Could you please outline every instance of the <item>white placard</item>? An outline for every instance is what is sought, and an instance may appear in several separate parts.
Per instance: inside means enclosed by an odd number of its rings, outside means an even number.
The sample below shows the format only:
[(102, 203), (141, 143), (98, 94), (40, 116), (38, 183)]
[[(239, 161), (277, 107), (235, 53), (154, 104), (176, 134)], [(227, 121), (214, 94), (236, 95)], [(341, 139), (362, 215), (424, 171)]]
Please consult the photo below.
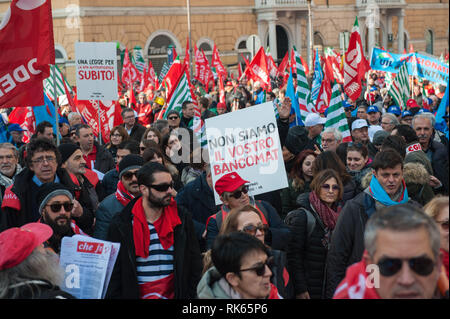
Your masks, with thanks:
[[(249, 191), (252, 196), (288, 187), (287, 179), (274, 110), (272, 101), (233, 112), (210, 118), (205, 121), (209, 155), (213, 184), (222, 176), (228, 173), (236, 171), (243, 179), (249, 181)], [(216, 204), (221, 203), (219, 196), (214, 190)]]
[(77, 89), (77, 94), (78, 100), (118, 100), (118, 78), (116, 52), (116, 43), (110, 42), (76, 42), (75, 47), (76, 77)]

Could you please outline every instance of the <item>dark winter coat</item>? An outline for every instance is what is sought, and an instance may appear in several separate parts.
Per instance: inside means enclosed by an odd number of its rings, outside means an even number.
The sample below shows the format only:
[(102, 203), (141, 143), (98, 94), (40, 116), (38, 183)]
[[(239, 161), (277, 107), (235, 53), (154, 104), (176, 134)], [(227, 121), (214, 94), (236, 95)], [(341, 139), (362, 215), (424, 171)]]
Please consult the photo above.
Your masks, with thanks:
[(426, 152), (425, 152), (430, 159), (430, 152), (431, 154), (431, 161), (433, 169), (434, 176), (440, 180), (443, 185), (440, 193), (449, 194), (449, 166), (447, 149), (443, 144), (436, 141), (432, 139), (430, 146)]
[(103, 173), (104, 174), (115, 167), (115, 165), (113, 157), (112, 157), (111, 153), (102, 146), (97, 143), (99, 142), (94, 141), (94, 145), (96, 146), (97, 151), (96, 158), (94, 166), (95, 169)]
[(96, 212), (96, 220), (94, 230), (93, 237), (104, 240), (106, 240), (107, 236), (108, 229), (111, 221), (116, 214), (122, 211), (124, 207), (117, 199), (114, 193), (105, 198), (100, 204)]

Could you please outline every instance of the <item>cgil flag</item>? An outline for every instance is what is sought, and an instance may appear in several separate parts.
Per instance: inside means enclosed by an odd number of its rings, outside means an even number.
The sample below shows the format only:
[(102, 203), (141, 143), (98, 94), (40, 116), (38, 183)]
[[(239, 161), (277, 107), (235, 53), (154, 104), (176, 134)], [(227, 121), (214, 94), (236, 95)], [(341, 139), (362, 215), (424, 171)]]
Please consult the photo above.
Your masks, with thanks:
[(352, 140), (348, 124), (348, 122), (342, 102), (340, 93), (339, 86), (334, 80), (330, 102), (327, 111), (327, 115), (325, 124), (324, 128), (332, 127), (338, 129), (342, 134), (343, 138), (342, 142), (351, 142)]
[(406, 103), (410, 96), (409, 87), (408, 74), (407, 65), (405, 61), (394, 79), (388, 92), (388, 94), (392, 97), (395, 102), (402, 110), (406, 110)]

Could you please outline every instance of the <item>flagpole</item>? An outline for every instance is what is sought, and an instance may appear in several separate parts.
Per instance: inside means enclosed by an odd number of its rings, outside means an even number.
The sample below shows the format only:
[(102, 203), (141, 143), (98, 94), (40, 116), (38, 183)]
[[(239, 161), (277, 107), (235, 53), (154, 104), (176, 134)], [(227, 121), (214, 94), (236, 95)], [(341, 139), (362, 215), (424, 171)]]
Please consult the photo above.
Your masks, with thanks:
[(98, 112), (98, 127), (99, 125), (98, 132), (99, 143), (100, 145), (104, 144), (102, 142), (101, 123), (100, 112), (100, 100), (97, 101), (98, 105), (97, 104)]
[(54, 98), (55, 117), (56, 133), (56, 144), (58, 147), (60, 143), (59, 128), (58, 109), (57, 93), (56, 84), (56, 65), (53, 65), (53, 74)]
[(189, 50), (189, 66), (190, 74), (192, 75), (192, 54), (191, 35), (191, 30), (190, 11), (190, 0), (187, 0), (187, 9), (188, 27), (188, 32)]

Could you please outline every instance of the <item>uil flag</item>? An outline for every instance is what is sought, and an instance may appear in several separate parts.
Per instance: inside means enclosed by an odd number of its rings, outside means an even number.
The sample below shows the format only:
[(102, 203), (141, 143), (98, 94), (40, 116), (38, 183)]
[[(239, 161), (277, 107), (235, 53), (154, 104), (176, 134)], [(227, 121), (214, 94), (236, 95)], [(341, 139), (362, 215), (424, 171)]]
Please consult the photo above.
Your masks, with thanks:
[(361, 93), (362, 89), (361, 81), (364, 77), (366, 71), (370, 69), (368, 62), (365, 58), (362, 47), (358, 21), (357, 16), (355, 21), (350, 38), (349, 42), (349, 46), (347, 51), (345, 55), (344, 64), (344, 90), (347, 95), (351, 100), (356, 101), (359, 97)]
[(4, 15), (0, 25), (0, 107), (25, 107), (31, 105), (44, 105), (43, 88), (43, 82), (50, 74), (49, 64), (55, 65), (55, 56), (51, 4), (50, 0), (13, 0), (7, 11)]
[(224, 78), (226, 79), (227, 77), (227, 72), (220, 59), (220, 56), (216, 46), (216, 44), (214, 44), (212, 59), (211, 64), (213, 68), (214, 66), (216, 70), (218, 74), (219, 74)]
[(127, 47), (125, 53), (124, 57), (122, 75), (122, 81), (127, 88), (130, 88), (134, 82), (140, 80), (139, 74), (140, 74), (138, 70), (131, 62), (129, 56), (128, 50)]

